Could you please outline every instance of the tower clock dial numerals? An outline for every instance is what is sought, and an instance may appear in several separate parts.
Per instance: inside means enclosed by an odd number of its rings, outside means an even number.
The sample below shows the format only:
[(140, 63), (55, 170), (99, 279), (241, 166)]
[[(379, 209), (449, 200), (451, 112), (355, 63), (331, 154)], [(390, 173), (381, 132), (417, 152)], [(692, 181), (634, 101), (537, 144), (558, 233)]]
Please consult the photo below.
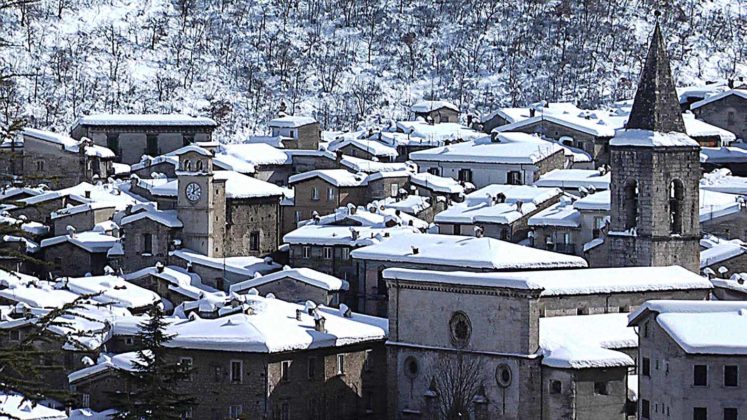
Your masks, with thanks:
[(187, 185), (185, 189), (185, 194), (188, 200), (194, 202), (198, 201), (201, 197), (201, 188), (199, 184), (192, 182)]

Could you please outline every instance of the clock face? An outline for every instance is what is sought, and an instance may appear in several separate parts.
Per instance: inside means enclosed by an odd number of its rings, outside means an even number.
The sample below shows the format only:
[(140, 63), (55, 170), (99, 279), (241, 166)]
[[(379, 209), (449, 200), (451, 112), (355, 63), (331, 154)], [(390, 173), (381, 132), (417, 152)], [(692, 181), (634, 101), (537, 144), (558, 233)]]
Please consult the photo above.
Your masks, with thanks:
[(188, 200), (195, 202), (199, 200), (201, 196), (201, 186), (196, 183), (192, 182), (187, 185), (185, 191), (186, 196)]

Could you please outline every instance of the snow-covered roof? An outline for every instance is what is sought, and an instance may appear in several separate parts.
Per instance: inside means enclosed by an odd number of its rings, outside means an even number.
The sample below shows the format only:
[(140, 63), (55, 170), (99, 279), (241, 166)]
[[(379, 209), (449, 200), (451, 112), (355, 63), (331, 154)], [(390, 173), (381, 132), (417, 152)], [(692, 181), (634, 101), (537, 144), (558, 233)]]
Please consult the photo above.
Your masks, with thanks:
[(269, 259), (265, 259), (249, 256), (241, 256), (220, 258), (212, 257), (208, 257), (188, 249), (180, 249), (169, 252), (169, 255), (179, 258), (193, 265), (200, 265), (220, 270), (224, 269), (229, 272), (250, 277), (252, 277), (257, 273), (265, 274), (280, 269), (281, 266)]
[(724, 82), (712, 83), (704, 85), (677, 87), (676, 91), (679, 97), (680, 104), (688, 103), (686, 102), (692, 98), (700, 98), (701, 100), (713, 95), (721, 93), (729, 89), (728, 84)]
[(372, 156), (393, 158), (399, 156), (396, 148), (375, 140), (348, 138), (341, 141), (334, 142), (327, 147), (327, 150), (334, 152), (348, 146), (352, 146), (365, 151), (373, 155)]
[(610, 146), (614, 146), (621, 147), (625, 146), (642, 147), (691, 147), (698, 148), (699, 144), (686, 134), (673, 132), (667, 133), (656, 132), (648, 130), (634, 129), (620, 130), (610, 141)]
[(5, 185), (0, 190), (0, 201), (4, 201), (16, 196), (20, 195), (24, 195), (33, 196), (39, 195), (45, 192), (45, 188), (39, 187), (16, 187)]
[(691, 105), (691, 109), (696, 109), (711, 103), (722, 99), (728, 96), (732, 96), (733, 95), (747, 100), (747, 90), (743, 89), (732, 89), (713, 95), (709, 96), (704, 99), (694, 103)]
[(247, 290), (283, 279), (289, 278), (328, 291), (334, 291), (347, 290), (349, 286), (347, 281), (338, 278), (309, 268), (291, 268), (287, 267), (279, 271), (265, 275), (259, 276), (230, 286), (230, 292), (240, 293)]
[(566, 369), (601, 368), (625, 366), (634, 366), (633, 360), (624, 353), (613, 350), (637, 348), (638, 344), (638, 337), (634, 328), (628, 326), (627, 313), (611, 313), (579, 316), (544, 317), (539, 319), (540, 347), (539, 353), (543, 355), (542, 364), (550, 367)]
[(366, 246), (388, 240), (393, 236), (415, 233), (419, 233), (418, 228), (407, 226), (395, 226), (391, 227), (375, 226), (345, 226), (308, 224), (300, 227), (290, 232), (283, 237), (283, 243), (299, 245), (317, 245), (324, 246), (343, 245), (353, 247), (357, 247)]
[(355, 174), (344, 169), (328, 169), (324, 170), (316, 170), (304, 172), (290, 177), (288, 182), (291, 184), (314, 178), (320, 178), (329, 183), (337, 187), (358, 187), (367, 185), (368, 177), (366, 174)]
[(234, 157), (255, 165), (281, 165), (290, 163), (289, 155), (284, 151), (264, 143), (245, 143), (241, 144), (230, 144), (220, 145), (219, 152), (215, 157), (219, 158), (223, 155)]
[(431, 124), (421, 121), (398, 121), (397, 128), (409, 136), (405, 139), (401, 137), (397, 137), (397, 142), (402, 145), (415, 145), (424, 146), (428, 145), (435, 146), (441, 146), (445, 140), (470, 140), (484, 136), (484, 133), (478, 132), (463, 126), (457, 123), (447, 123)]
[(618, 293), (635, 293), (677, 290), (709, 290), (713, 288), (709, 280), (678, 266), (669, 266), (665, 267), (642, 267), (598, 268), (540, 271), (496, 272), (489, 273), (479, 272), (448, 272), (392, 268), (384, 271), (385, 278), (413, 281), (452, 284), (468, 286), (509, 288), (524, 290), (536, 290), (542, 296), (590, 295)]
[(148, 207), (122, 218), (119, 225), (123, 226), (144, 219), (148, 219), (170, 228), (181, 228), (183, 225), (177, 214), (177, 210), (159, 210), (152, 206)]
[(427, 113), (438, 110), (442, 108), (446, 108), (454, 111), (459, 112), (459, 108), (455, 105), (449, 102), (445, 101), (432, 101), (424, 100), (413, 104), (410, 108), (412, 112), (419, 113)]
[(77, 205), (71, 205), (65, 208), (56, 211), (51, 213), (51, 217), (53, 220), (68, 216), (84, 213), (89, 211), (98, 210), (109, 209), (113, 210), (117, 208), (113, 203), (109, 202), (93, 202)]
[(687, 135), (694, 138), (699, 137), (719, 137), (723, 144), (728, 144), (736, 140), (736, 136), (731, 132), (697, 119), (690, 113), (682, 114)]
[(410, 175), (410, 182), (415, 185), (423, 187), (439, 193), (450, 194), (459, 194), (464, 192), (464, 187), (457, 181), (450, 177), (443, 177), (425, 172)]
[(706, 190), (699, 190), (699, 218), (701, 222), (707, 221), (734, 214), (739, 213), (742, 206), (742, 201), (741, 196)]
[[(492, 184), (468, 194), (462, 203), (456, 203), (436, 215), (434, 219), (435, 223), (476, 224), (484, 223), (497, 224), (510, 224), (530, 213), (536, 211), (539, 206), (561, 195), (561, 190), (556, 188), (541, 188), (523, 185), (506, 185)], [(503, 201), (499, 203), (497, 197), (503, 195)]]
[(730, 163), (742, 163), (747, 162), (747, 149), (740, 147), (728, 147), (702, 147), (700, 151), (700, 162), (703, 163), (719, 164)]
[(97, 295), (92, 298), (98, 302), (120, 306), (131, 309), (146, 307), (159, 302), (161, 299), (158, 294), (131, 283), (118, 276), (110, 275), (104, 275), (102, 276), (94, 276), (74, 278), (67, 277), (58, 279), (69, 291), (82, 295)]
[(519, 130), (529, 125), (542, 121), (546, 121), (581, 132), (592, 136), (605, 138), (614, 137), (616, 129), (622, 128), (624, 121), (623, 117), (605, 117), (602, 111), (582, 111), (584, 116), (580, 116), (572, 114), (541, 113), (529, 118), (517, 121), (513, 123), (497, 127), (493, 131), (498, 133), (503, 132), (510, 132)]
[(441, 266), (462, 267), (474, 269), (506, 270), (556, 268), (576, 268), (587, 267), (586, 261), (579, 257), (551, 252), (523, 246), (487, 237), (482, 238), (453, 235), (413, 234), (395, 235), (387, 241), (355, 250), (350, 254), (357, 259), (434, 265)]
[(599, 170), (585, 169), (555, 169), (539, 177), (533, 184), (539, 187), (554, 187), (564, 189), (571, 189), (588, 188), (592, 186), (597, 190), (604, 190), (608, 189), (611, 181), (611, 175), (609, 172), (602, 174)]
[(295, 116), (286, 116), (278, 118), (272, 119), (268, 124), (269, 127), (286, 128), (296, 128), (304, 126), (311, 124), (318, 123), (315, 119), (311, 117)]
[(577, 200), (573, 203), (573, 207), (578, 210), (601, 211), (609, 211), (611, 207), (611, 193), (609, 190), (605, 190), (591, 194), (590, 194)]
[(699, 242), (705, 249), (700, 252), (700, 268), (703, 269), (705, 267), (720, 263), (745, 254), (747, 251), (747, 244), (738, 239), (730, 240), (725, 240), (708, 235)]
[(353, 172), (373, 173), (378, 172), (397, 172), (410, 170), (410, 166), (406, 163), (398, 162), (387, 162), (375, 161), (349, 156), (345, 155), (342, 158), (340, 163)]
[[(213, 174), (215, 180), (225, 180), (226, 196), (233, 199), (267, 197), (280, 196), (287, 194), (288, 190), (271, 183), (256, 178), (250, 177), (234, 171), (215, 171)], [(178, 196), (178, 179), (163, 179), (156, 178), (152, 179), (138, 179), (138, 185), (149, 190), (151, 194), (159, 196), (174, 197)]]
[[(99, 202), (112, 203), (116, 206), (117, 210), (123, 210), (129, 205), (135, 204), (139, 201), (134, 197), (127, 194), (123, 194), (119, 184), (113, 183), (106, 183), (94, 185), (87, 182), (83, 182), (79, 184), (68, 188), (48, 192), (23, 199), (18, 201), (30, 206), (38, 204), (63, 197), (68, 197), (80, 203)], [(87, 192), (90, 198), (86, 197)]]
[(710, 173), (706, 173), (700, 181), (700, 189), (732, 194), (747, 195), (747, 178), (743, 177), (732, 176), (731, 171), (722, 167), (721, 169), (717, 169)]
[(190, 297), (192, 299), (198, 299), (207, 293), (214, 293), (219, 291), (201, 282), (200, 276), (181, 267), (175, 266), (165, 266), (160, 269), (157, 267), (147, 267), (131, 273), (126, 274), (123, 276), (126, 280), (130, 281), (148, 276), (153, 276), (164, 280), (169, 283), (169, 289), (180, 294)]
[(582, 110), (577, 108), (575, 104), (567, 102), (550, 103), (544, 102), (531, 105), (531, 107), (518, 107), (500, 108), (482, 117), (482, 122), (488, 121), (497, 115), (511, 123), (530, 118), (531, 114), (530, 108), (535, 109), (535, 115), (539, 113), (549, 114), (570, 115), (578, 115)]
[(581, 215), (579, 211), (574, 208), (569, 198), (562, 197), (560, 202), (553, 205), (530, 217), (528, 220), (528, 226), (557, 226), (575, 228), (581, 227)]
[(97, 114), (80, 117), (76, 124), (83, 126), (195, 126), (216, 127), (217, 123), (212, 119), (204, 117), (195, 117), (187, 115), (173, 114)]
[(554, 143), (540, 139), (539, 137), (524, 133), (509, 132), (497, 134), (497, 141), (492, 141), (489, 136), (472, 141), (454, 144), (446, 146), (414, 152), (410, 154), (410, 158), (415, 161), (435, 161), (487, 163), (533, 164), (563, 150), (560, 146)]
[(95, 364), (73, 372), (68, 375), (68, 382), (73, 383), (100, 373), (110, 370), (135, 371), (137, 368), (136, 360), (137, 362), (139, 352), (129, 352), (113, 355), (101, 354)]
[(116, 154), (106, 147), (96, 145), (92, 143), (86, 145), (85, 142), (76, 140), (66, 135), (53, 132), (29, 128), (25, 128), (22, 133), (26, 137), (30, 137), (58, 145), (62, 146), (63, 150), (76, 154), (80, 152), (80, 147), (84, 147), (85, 155), (93, 157), (98, 157), (108, 159), (114, 158)]
[(388, 198), (384, 200), (380, 200), (378, 203), (386, 209), (400, 210), (400, 211), (411, 215), (415, 215), (424, 210), (431, 207), (430, 198), (416, 195), (410, 195), (403, 199)]
[(628, 317), (631, 325), (637, 325), (645, 314), (656, 313), (656, 322), (687, 354), (725, 355), (730, 356), (747, 356), (747, 302), (737, 301), (648, 301)]
[(106, 253), (113, 247), (120, 242), (120, 239), (103, 233), (91, 231), (87, 231), (74, 234), (73, 236), (69, 235), (62, 235), (42, 240), (40, 246), (44, 248), (57, 245), (63, 243), (68, 242), (81, 248), (90, 253)]
[(351, 205), (337, 208), (333, 213), (321, 216), (318, 219), (305, 221), (301, 226), (314, 224), (321, 225), (335, 225), (356, 226), (377, 227), (382, 228), (396, 226), (411, 226), (420, 229), (426, 229), (430, 224), (409, 214), (398, 212), (394, 209), (386, 208), (385, 203), (392, 200), (388, 198), (385, 202), (377, 201), (371, 203), (365, 207), (361, 206), (356, 207)]
[(67, 420), (68, 418), (64, 411), (54, 409), (26, 399), (23, 395), (4, 392), (0, 394), (0, 411), (3, 419), (32, 420)]
[(0, 270), (0, 283), (4, 288), (0, 290), (0, 297), (15, 302), (22, 303), (34, 308), (59, 308), (76, 300), (78, 295), (69, 291), (59, 289), (55, 283), (37, 279), (33, 277), (17, 273)]
[(189, 144), (178, 149), (170, 153), (176, 156), (180, 156), (184, 154), (191, 153), (195, 153), (207, 157), (213, 157), (213, 153), (207, 149), (196, 144)]
[[(246, 295), (246, 304), (247, 308), (244, 312), (212, 319), (203, 319), (193, 313), (189, 319), (176, 322), (168, 328), (168, 333), (175, 334), (175, 338), (163, 344), (167, 347), (208, 350), (259, 353), (273, 353), (342, 346), (370, 342), (377, 342), (386, 339), (388, 331), (373, 322), (364, 322), (362, 318), (348, 318), (329, 312), (317, 315), (325, 318), (325, 332), (315, 330), (315, 318), (307, 313), (304, 306), (286, 302), (276, 299), (250, 295)], [(296, 319), (298, 309), (302, 311), (300, 321)]]

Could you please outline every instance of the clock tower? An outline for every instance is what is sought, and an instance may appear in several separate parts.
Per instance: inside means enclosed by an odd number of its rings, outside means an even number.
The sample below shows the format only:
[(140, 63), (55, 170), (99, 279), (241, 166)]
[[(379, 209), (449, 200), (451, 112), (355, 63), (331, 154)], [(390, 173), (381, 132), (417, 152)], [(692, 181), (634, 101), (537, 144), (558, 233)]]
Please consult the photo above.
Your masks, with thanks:
[(182, 235), (182, 242), (184, 247), (209, 257), (223, 257), (224, 249), (226, 200), (225, 179), (214, 179), (212, 153), (204, 148), (195, 145), (191, 145), (180, 149), (177, 174), (177, 214), (183, 224)]

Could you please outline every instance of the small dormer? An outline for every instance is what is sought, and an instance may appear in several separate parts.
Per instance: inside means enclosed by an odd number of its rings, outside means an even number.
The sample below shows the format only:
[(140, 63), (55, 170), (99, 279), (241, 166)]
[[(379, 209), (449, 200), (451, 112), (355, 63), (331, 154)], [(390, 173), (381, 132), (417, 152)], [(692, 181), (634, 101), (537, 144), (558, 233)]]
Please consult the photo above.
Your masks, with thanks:
[(177, 151), (179, 161), (178, 172), (185, 174), (211, 174), (213, 171), (213, 155), (210, 151), (198, 146), (190, 145), (183, 148)]

